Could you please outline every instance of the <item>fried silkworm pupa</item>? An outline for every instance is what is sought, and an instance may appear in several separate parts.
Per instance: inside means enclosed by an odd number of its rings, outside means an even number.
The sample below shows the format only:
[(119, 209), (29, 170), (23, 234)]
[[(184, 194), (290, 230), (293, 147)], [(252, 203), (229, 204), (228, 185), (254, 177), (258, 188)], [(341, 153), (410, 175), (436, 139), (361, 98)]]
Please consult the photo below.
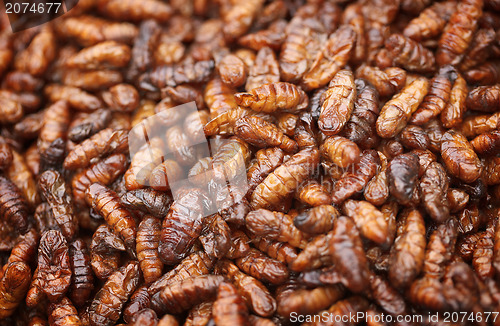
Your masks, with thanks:
[(436, 37), (438, 36), (444, 28), (450, 16), (456, 9), (456, 3), (449, 1), (435, 3), (422, 11), (421, 11), (419, 16), (410, 21), (403, 31), (404, 35), (418, 42)]
[(79, 307), (83, 306), (90, 297), (93, 289), (94, 289), (94, 276), (92, 271), (90, 253), (85, 242), (81, 239), (77, 239), (69, 245), (69, 252), (71, 267), (73, 274), (69, 291), (69, 296), (74, 304)]
[(147, 326), (153, 326), (157, 325), (164, 326), (179, 326), (177, 319), (172, 315), (164, 315), (159, 321), (157, 315), (153, 310), (149, 308), (145, 308), (137, 312), (132, 318), (130, 324), (132, 326), (138, 326), (142, 325)]
[(428, 214), (430, 215), (432, 219), (438, 223), (444, 222), (449, 216), (448, 187), (448, 178), (446, 171), (440, 163), (436, 162), (432, 162), (428, 166), (420, 182), (421, 195), (423, 204)]
[(121, 72), (114, 70), (108, 69), (96, 70), (84, 71), (71, 69), (71, 70), (64, 71), (62, 78), (63, 84), (91, 92), (106, 89), (122, 82), (123, 82), (123, 78)]
[(239, 293), (234, 285), (223, 281), (219, 286), (218, 291), (217, 298), (214, 302), (212, 310), (213, 318), (216, 324), (216, 325), (227, 326), (234, 325), (241, 326), (248, 325), (248, 310), (245, 301)]
[(307, 242), (308, 235), (297, 229), (294, 225), (292, 216), (279, 212), (274, 212), (264, 209), (259, 209), (249, 212), (245, 219), (247, 228), (253, 233), (258, 236), (264, 236), (271, 240), (276, 240), (282, 242), (287, 242), (295, 247), (304, 248)]
[(110, 110), (114, 111), (123, 112), (131, 112), (135, 110), (139, 105), (139, 94), (135, 87), (131, 85), (127, 84), (118, 84), (113, 86), (107, 91), (102, 92), (101, 95), (103, 102), (108, 106)]
[(450, 212), (455, 213), (460, 211), (463, 210), (469, 201), (469, 194), (463, 190), (453, 188), (449, 188), (447, 193), (448, 201), (450, 209)]
[(113, 232), (105, 223), (104, 225), (99, 226), (92, 236), (92, 241), (90, 245), (90, 256), (92, 269), (97, 277), (102, 280), (106, 279), (119, 267), (120, 259), (120, 251), (125, 251), (125, 246), (122, 240), (116, 235)]
[(91, 113), (87, 116), (79, 123), (71, 127), (68, 131), (68, 139), (77, 143), (78, 143), (86, 139), (95, 134), (106, 127), (111, 120), (112, 116), (111, 112), (109, 110), (101, 109)]
[(472, 260), (473, 254), (476, 244), (483, 234), (483, 232), (479, 232), (477, 233), (467, 234), (458, 241), (457, 246), (457, 252), (458, 254), (464, 261), (469, 262)]
[(496, 36), (494, 28), (488, 28), (486, 29), (482, 28), (477, 31), (471, 43), (468, 51), (460, 63), (459, 68), (462, 71), (466, 71), (485, 62), (488, 58), (492, 52), (491, 47), (494, 43)]
[(357, 163), (360, 159), (361, 151), (357, 145), (353, 142), (345, 138), (340, 136), (335, 135), (327, 138), (323, 143), (320, 148), (322, 155), (326, 157), (339, 167), (344, 168), (350, 165)]
[(139, 267), (137, 262), (132, 261), (109, 276), (106, 282), (96, 295), (93, 300), (89, 308), (89, 320), (91, 326), (103, 325), (110, 326), (114, 324), (118, 320), (124, 305), (138, 285), (140, 276)]
[[(236, 230), (231, 235), (230, 242), (230, 246), (228, 250), (223, 257), (230, 259), (234, 259), (242, 257), (250, 250), (250, 243), (251, 241), (244, 231)], [(257, 243), (256, 247), (267, 254), (266, 250), (261, 249)], [(270, 255), (273, 259), (277, 257), (274, 257)], [(257, 240), (261, 240), (258, 237)]]
[(92, 161), (93, 159), (100, 158), (113, 153), (120, 153), (128, 150), (128, 130), (114, 130), (110, 128), (106, 128), (97, 133), (76, 146), (66, 157), (63, 164), (64, 168), (72, 170), (88, 166)]
[(222, 16), (224, 24), (223, 25), (223, 29), (224, 36), (227, 41), (234, 41), (247, 32), (251, 25), (253, 21), (261, 9), (264, 3), (264, 0), (250, 0), (248, 1), (234, 4), (231, 8), (226, 11)]
[(43, 123), (40, 130), (38, 142), (38, 148), (40, 153), (45, 152), (52, 142), (59, 138), (66, 139), (66, 133), (68, 126), (70, 122), (70, 109), (65, 101), (58, 101), (51, 105), (44, 111), (43, 118)]
[(35, 224), (36, 228), (40, 234), (44, 233), (45, 231), (53, 229), (60, 230), (60, 229), (53, 215), (52, 210), (49, 204), (45, 202), (43, 202), (36, 207), (34, 215)]
[(276, 296), (277, 304), (277, 313), (283, 317), (288, 318), (294, 313), (302, 315), (308, 315), (316, 313), (323, 309), (327, 308), (344, 296), (344, 288), (340, 285), (318, 287), (314, 289), (307, 289), (300, 287), (293, 283), (290, 284), (286, 284), (278, 288)]
[(495, 232), (493, 227), (488, 227), (481, 235), (477, 241), (474, 248), (472, 258), (472, 265), (477, 275), (483, 280), (494, 276), (495, 270), (493, 265)]
[(159, 279), (149, 286), (148, 291), (150, 295), (156, 294), (166, 286), (171, 283), (180, 281), (184, 279), (201, 275), (207, 275), (212, 270), (215, 260), (209, 256), (203, 251), (195, 251), (184, 259), (173, 269), (165, 274)]
[(384, 278), (370, 271), (370, 285), (371, 295), (376, 303), (380, 306), (383, 310), (392, 315), (404, 315), (408, 313), (407, 306), (403, 296)]
[(136, 209), (140, 210), (145, 213), (150, 214), (154, 216), (159, 218), (163, 218), (167, 213), (173, 201), (172, 197), (166, 193), (162, 192), (149, 188), (140, 189), (129, 191), (123, 194), (120, 199), (123, 204), (130, 209)]
[(183, 259), (187, 254), (194, 242), (200, 236), (203, 226), (204, 216), (207, 198), (203, 191), (196, 189), (187, 190), (171, 205), (169, 210), (162, 223), (160, 242), (158, 250), (160, 254), (160, 257), (165, 264), (170, 265), (177, 263)]
[[(177, 160), (166, 159), (160, 164), (153, 168), (149, 176), (149, 184), (154, 190), (161, 191), (166, 191), (170, 189), (170, 183), (174, 183), (182, 179), (184, 175), (184, 170), (180, 165)], [(181, 130), (176, 128), (174, 132), (173, 130), (171, 135)], [(191, 159), (186, 157), (186, 161)], [(191, 156), (191, 153), (185, 156)], [(170, 148), (174, 148), (173, 144)]]
[(135, 220), (128, 210), (124, 207), (116, 193), (110, 189), (98, 183), (94, 183), (87, 188), (85, 195), (87, 204), (92, 207), (95, 211), (103, 217), (108, 225), (121, 237), (130, 252), (133, 253), (135, 248), (136, 226)]
[(475, 204), (471, 204), (467, 206), (461, 211), (460, 211), (457, 217), (459, 223), (458, 225), (460, 234), (464, 234), (478, 231), (479, 227), (481, 227), (485, 219), (483, 212), (479, 210), (478, 206)]
[(258, 51), (255, 61), (254, 65), (249, 68), (248, 77), (246, 81), (245, 90), (248, 92), (255, 88), (259, 87), (265, 84), (276, 83), (280, 81), (279, 63), (273, 50), (268, 47), (264, 47)]
[(467, 108), (472, 110), (486, 112), (496, 112), (500, 107), (500, 84), (489, 86), (480, 86), (475, 88), (469, 92), (467, 96), (466, 101)]
[(303, 16), (313, 16), (319, 7), (320, 6), (304, 6), (305, 11), (302, 15), (296, 14), (288, 24), (285, 30), (286, 37), (282, 45), (282, 49), (279, 56), (279, 62), (281, 77), (284, 81), (291, 82), (298, 82), (310, 66), (312, 59), (320, 50), (320, 40), (323, 41), (325, 37), (324, 31), (324, 27), (318, 19), (307, 19)]
[(6, 172), (6, 176), (17, 186), (24, 196), (28, 203), (31, 207), (35, 207), (40, 201), (40, 197), (37, 188), (36, 182), (34, 177), (28, 166), (26, 161), (24, 157), (15, 150), (11, 150), (12, 156), (12, 162)]
[(85, 203), (85, 191), (92, 183), (99, 183), (106, 186), (115, 181), (121, 174), (125, 172), (128, 165), (127, 159), (124, 154), (113, 154), (91, 165), (74, 176), (72, 182), (73, 197), (76, 205), (83, 206)]
[(342, 18), (341, 19), (343, 24), (347, 24), (355, 31), (356, 37), (351, 56), (348, 61), (356, 65), (361, 63), (365, 60), (366, 56), (366, 43), (367, 41), (365, 31), (365, 18), (363, 14), (361, 4), (356, 3), (347, 6), (342, 14)]
[(204, 127), (204, 132), (206, 136), (221, 135), (233, 135), (235, 127), (236, 122), (240, 119), (247, 116), (252, 115), (260, 116), (269, 122), (274, 122), (272, 117), (266, 114), (256, 114), (250, 110), (245, 109), (238, 106), (237, 108), (230, 109), (219, 114), (209, 121)]
[(468, 48), (477, 27), (478, 21), (482, 14), (482, 10), (483, 0), (463, 0), (458, 5), (456, 10), (451, 16), (440, 38), (436, 55), (436, 62), (441, 66), (448, 64), (455, 64), (459, 63)]
[(210, 120), (210, 113), (206, 110), (200, 110), (202, 111), (197, 111), (190, 114), (185, 118), (184, 125), (185, 132), (189, 139), (196, 143), (206, 141), (206, 137), (204, 133), (203, 128)]
[(444, 223), (439, 225), (430, 235), (425, 254), (425, 259), (423, 269), (424, 276), (439, 279), (443, 276), (446, 265), (450, 262), (454, 253), (458, 232), (458, 222), (453, 218), (451, 218)]
[(241, 86), (246, 82), (247, 76), (247, 68), (244, 62), (237, 56), (230, 53), (223, 56), (217, 63), (217, 68), (222, 82), (230, 86), (237, 88)]
[(131, 61), (127, 76), (129, 80), (135, 79), (139, 73), (141, 73), (152, 66), (154, 61), (153, 53), (158, 42), (161, 32), (160, 25), (154, 20), (144, 20), (139, 27), (139, 32), (136, 39), (135, 39), (131, 54)]
[(343, 205), (343, 212), (348, 216), (352, 218), (359, 229), (362, 236), (378, 244), (384, 243), (387, 239), (389, 235), (389, 227), (384, 215), (377, 208), (367, 201), (346, 200)]
[(236, 265), (244, 272), (262, 281), (274, 284), (282, 284), (288, 279), (289, 273), (285, 265), (281, 262), (268, 257), (257, 249), (250, 249), (244, 257), (236, 259)]
[(325, 315), (330, 316), (342, 316), (346, 315), (355, 314), (359, 311), (366, 311), (369, 305), (368, 301), (364, 298), (360, 296), (351, 296), (346, 299), (340, 300), (335, 303), (327, 310), (321, 311), (316, 315), (323, 316)]
[[(276, 50), (279, 50), (286, 37), (285, 32), (287, 25), (287, 21), (281, 19), (277, 19), (269, 25), (268, 29), (257, 30), (256, 32), (247, 34), (243, 36), (238, 39), (238, 44), (246, 48), (252, 49), (256, 51), (259, 51), (265, 48)], [(280, 1), (276, 2), (269, 5), (284, 3)]]
[(452, 175), (467, 183), (471, 183), (475, 181), (480, 177), (482, 168), (481, 162), (478, 157), (473, 148), (466, 138), (459, 132), (453, 129), (451, 129), (444, 134), (441, 139), (441, 155), (448, 172)]
[[(389, 187), (387, 169), (387, 163), (385, 163), (385, 168), (382, 162), (382, 167), (380, 171), (368, 182), (364, 191), (364, 196), (366, 200), (372, 204), (377, 206), (381, 205), (385, 203), (389, 197)], [(379, 156), (384, 155), (379, 152)]]
[(153, 309), (159, 313), (167, 312), (174, 313), (179, 313), (188, 309), (195, 305), (204, 301), (211, 300), (215, 298), (218, 286), (225, 280), (224, 276), (218, 275), (202, 275), (199, 276), (188, 278), (168, 285), (158, 293), (154, 295), (151, 300), (151, 305)]
[(221, 79), (216, 77), (209, 81), (206, 85), (203, 96), (204, 96), (204, 100), (213, 118), (225, 112), (233, 109), (237, 109), (237, 105), (234, 96), (235, 90), (231, 87), (223, 83)]
[[(40, 153), (40, 166), (39, 164), (40, 171), (38, 172), (43, 172), (49, 170), (61, 170), (63, 161), (65, 156), (66, 146), (67, 146), (66, 141), (61, 138), (58, 138), (52, 142), (45, 151)], [(24, 170), (29, 171), (28, 167), (26, 165)]]
[(382, 70), (377, 67), (362, 65), (356, 71), (356, 77), (364, 79), (374, 86), (378, 92), (381, 97), (386, 97), (391, 96), (397, 92), (405, 86), (406, 80), (406, 71), (400, 68), (396, 67), (392, 67), (386, 68)]
[(0, 74), (3, 74), (10, 65), (11, 62), (14, 55), (14, 52), (12, 48), (12, 38), (7, 34), (9, 33), (2, 33), (2, 35), (0, 39), (0, 42), (2, 49), (0, 52), (0, 59), (1, 64), (0, 65)]
[(323, 266), (328, 266), (332, 265), (332, 261), (329, 243), (334, 231), (327, 233), (318, 235), (308, 242), (304, 248), (289, 264), (290, 269), (295, 272), (300, 272), (308, 270), (313, 270), (319, 268)]
[(351, 26), (344, 24), (339, 27), (335, 32), (330, 35), (323, 48), (317, 55), (310, 68), (304, 75), (302, 78), (302, 84), (305, 90), (309, 90), (319, 88), (327, 84), (345, 65), (349, 59), (355, 45), (357, 35)]
[(181, 84), (206, 82), (212, 73), (215, 65), (213, 60), (208, 60), (204, 61), (198, 61), (194, 63), (187, 62), (174, 65), (161, 65), (142, 75), (139, 79), (139, 87), (144, 90), (149, 91), (156, 91), (165, 87), (168, 86), (174, 87)]
[[(192, 143), (183, 129), (183, 126), (177, 125), (171, 127), (166, 131), (165, 135), (165, 139), (166, 145), (168, 149), (173, 155), (175, 159), (175, 163), (179, 165), (192, 166), (196, 162), (197, 158), (197, 150), (191, 145)], [(173, 175), (180, 175), (180, 173), (173, 173)], [(172, 163), (168, 164), (172, 166)]]
[(307, 179), (316, 168), (319, 162), (319, 150), (312, 148), (306, 148), (295, 154), (287, 161), (277, 168), (264, 179), (255, 189), (251, 197), (251, 206), (256, 209), (260, 208), (279, 209), (283, 204), (283, 200), (288, 198), (291, 193), (296, 190), (299, 185)]
[(309, 112), (305, 112), (300, 115), (295, 129), (294, 140), (296, 140), (300, 150), (307, 148), (317, 147), (318, 143), (316, 137), (317, 130), (316, 123), (317, 119), (319, 116), (319, 109), (317, 109), (315, 115)]
[(251, 90), (247, 93), (239, 93), (235, 94), (236, 103), (242, 107), (251, 109), (257, 112), (274, 113), (283, 112), (298, 113), (308, 107), (308, 96), (299, 86), (285, 82), (278, 82), (276, 83), (271, 83), (260, 86)]
[(314, 234), (321, 234), (330, 231), (333, 227), (335, 220), (339, 215), (339, 213), (335, 207), (328, 205), (320, 205), (298, 214), (294, 219), (294, 225), (300, 230), (307, 233)]
[(26, 115), (18, 122), (14, 126), (14, 134), (24, 139), (33, 139), (38, 137), (42, 128), (44, 122), (44, 118), (45, 110), (40, 111)]
[(204, 302), (197, 305), (190, 309), (185, 321), (184, 326), (207, 325), (212, 318), (212, 312), (213, 302)]
[(353, 195), (363, 190), (363, 189), (371, 179), (376, 174), (380, 160), (379, 156), (375, 150), (365, 150), (361, 155), (360, 161), (353, 166), (352, 171), (345, 172), (335, 184), (332, 191), (332, 200), (334, 204), (339, 204)]
[(167, 22), (174, 12), (170, 5), (156, 0), (149, 0), (142, 2), (135, 0), (129, 0), (124, 2), (120, 2), (115, 0), (102, 0), (98, 2), (97, 7), (102, 15), (118, 21), (123, 20), (131, 21), (135, 22), (149, 19), (153, 19), (163, 23)]
[(447, 65), (440, 68), (438, 74), (431, 79), (429, 90), (419, 107), (411, 117), (409, 123), (420, 125), (424, 125), (432, 119), (440, 114), (448, 104), (451, 95), (452, 87), (457, 77), (457, 71), (451, 66)]
[(5, 75), (4, 81), (6, 88), (10, 89), (16, 92), (32, 92), (40, 90), (43, 86), (43, 82), (41, 79), (34, 76), (29, 73), (21, 71), (12, 71)]
[(429, 277), (423, 277), (413, 282), (408, 292), (408, 296), (411, 302), (420, 306), (424, 306), (428, 308), (432, 308), (434, 310), (438, 310), (445, 311), (450, 308), (447, 303), (447, 300), (444, 294), (444, 287), (442, 283), (438, 279)]
[(32, 39), (28, 47), (19, 53), (15, 58), (14, 65), (16, 69), (27, 72), (34, 76), (40, 76), (44, 74), (56, 56), (57, 54), (57, 43), (56, 36), (50, 25), (46, 25)]
[(97, 97), (77, 87), (69, 86), (67, 85), (51, 84), (44, 87), (44, 93), (51, 102), (66, 101), (68, 105), (76, 110), (86, 112), (91, 112), (103, 107), (101, 100)]
[(395, 64), (407, 70), (422, 73), (431, 73), (435, 71), (435, 63), (434, 54), (429, 50), (419, 43), (400, 34), (393, 34), (385, 40), (385, 46), (393, 58)]
[(244, 298), (247, 304), (253, 312), (262, 317), (269, 317), (273, 315), (276, 310), (276, 301), (265, 286), (258, 280), (242, 272), (232, 263), (226, 260), (220, 260), (216, 267), (216, 272), (225, 276), (235, 285), (239, 292)]
[(8, 179), (3, 176), (0, 176), (0, 216), (9, 223), (14, 226), (22, 233), (26, 233), (28, 230), (28, 207), (23, 195), (17, 186)]
[(276, 124), (279, 130), (289, 137), (293, 137), (294, 135), (298, 120), (298, 116), (294, 114), (288, 113), (284, 113), (277, 116), (278, 120)]
[(161, 224), (159, 219), (151, 216), (146, 216), (139, 225), (137, 232), (136, 245), (136, 249), (137, 255), (146, 285), (149, 284), (157, 280), (162, 274), (163, 263), (161, 262), (158, 250), (161, 230)]
[[(493, 266), (495, 269), (496, 273), (499, 273), (500, 269), (500, 229), (499, 222), (498, 224), (497, 222), (496, 227), (493, 231), (494, 231), (494, 238), (493, 236), (494, 243), (494, 247)], [(497, 210), (497, 216), (499, 212)]]
[(323, 95), (324, 101), (322, 105), (318, 123), (319, 128), (325, 135), (330, 136), (337, 134), (349, 120), (353, 111), (356, 94), (356, 89), (352, 72), (348, 70), (340, 70), (330, 82), (329, 86)]
[(428, 90), (429, 83), (427, 79), (423, 77), (419, 77), (409, 84), (382, 107), (379, 117), (377, 118), (376, 125), (377, 134), (384, 138), (392, 138), (397, 134), (405, 127), (411, 116), (415, 112), (422, 101)]
[(331, 197), (328, 189), (324, 186), (320, 184), (315, 180), (307, 181), (306, 184), (299, 186), (295, 194), (295, 198), (304, 203), (313, 207), (323, 205), (327, 205), (331, 204)]
[(43, 173), (39, 178), (39, 185), (45, 198), (51, 207), (55, 219), (60, 228), (63, 235), (70, 241), (75, 237), (78, 231), (78, 221), (74, 213), (72, 198), (69, 194), (69, 190), (66, 185), (64, 178), (58, 171), (48, 170)]
[[(142, 188), (149, 184), (149, 180), (152, 170), (156, 167), (158, 163), (162, 162), (164, 158), (164, 142), (158, 137), (154, 137), (137, 151), (132, 158), (128, 169), (124, 175), (125, 185), (127, 190), (134, 190)], [(164, 187), (165, 175), (163, 174), (163, 179), (160, 179), (160, 185)], [(159, 167), (159, 172), (163, 172), (164, 169)]]
[(440, 119), (442, 123), (445, 128), (452, 128), (456, 127), (461, 124), (466, 109), (465, 105), (467, 93), (467, 85), (465, 79), (458, 73), (450, 93), (450, 97), (448, 103), (444, 108), (440, 115)]
[(6, 267), (0, 282), (0, 319), (7, 318), (13, 314), (18, 306), (23, 300), (29, 287), (31, 279), (31, 271), (28, 265), (23, 262), (10, 262)]
[(124, 321), (130, 323), (139, 312), (144, 309), (148, 308), (151, 302), (151, 298), (148, 292), (148, 285), (141, 285), (133, 292), (130, 298), (123, 311), (123, 317)]
[(399, 203), (403, 205), (413, 205), (417, 204), (419, 200), (418, 181), (418, 176), (420, 164), (419, 163), (419, 159), (417, 155), (412, 153), (405, 153), (397, 156), (393, 159), (390, 162), (387, 169), (390, 193), (394, 196)]
[(69, 288), (71, 283), (72, 270), (71, 269), (68, 244), (62, 233), (56, 230), (49, 230), (44, 233), (41, 238), (38, 250), (38, 266), (36, 271), (29, 291), (26, 298), (28, 306), (31, 306), (28, 301), (32, 295), (36, 295), (40, 290), (51, 302), (55, 302), (61, 299)]
[(105, 41), (95, 45), (85, 48), (68, 59), (65, 65), (69, 68), (73, 68), (85, 70), (95, 69), (118, 68), (124, 67), (129, 63), (131, 56), (131, 51), (129, 46), (113, 41)]
[(357, 98), (354, 103), (354, 108), (351, 116), (340, 133), (340, 135), (350, 140), (364, 148), (369, 148), (374, 146), (377, 141), (377, 138), (375, 128), (375, 124), (379, 111), (379, 98), (378, 93), (374, 87), (364, 79), (356, 79), (355, 81)]
[(205, 221), (205, 227), (200, 236), (199, 239), (205, 251), (211, 256), (217, 258), (221, 258), (227, 253), (231, 246), (231, 232), (229, 227), (225, 220), (218, 214), (214, 214)]
[(23, 262), (27, 264), (31, 264), (35, 260), (37, 251), (37, 247), (39, 242), (40, 237), (39, 232), (32, 228), (29, 232), (17, 238), (17, 243), (13, 247), (6, 263), (3, 267), (3, 272), (7, 267), (9, 263), (16, 262)]
[(472, 84), (481, 85), (492, 85), (500, 82), (500, 61), (494, 61), (492, 62), (487, 62), (464, 72), (464, 77), (468, 83)]
[(247, 176), (249, 188), (247, 194), (250, 196), (258, 185), (274, 170), (283, 163), (284, 158), (285, 154), (282, 149), (276, 147), (271, 148), (263, 149), (257, 151), (255, 155), (256, 159), (248, 168)]
[(284, 134), (273, 124), (266, 121), (260, 117), (256, 116), (247, 116), (236, 121), (235, 128), (235, 135), (252, 145), (262, 148), (263, 147), (279, 147), (287, 152), (296, 152), (298, 149), (296, 142)]
[[(297, 250), (292, 246), (286, 243), (277, 241), (269, 240), (262, 238), (257, 238), (252, 241), (257, 249), (265, 253), (272, 258), (282, 262), (286, 264), (289, 264), (297, 258)], [(237, 257), (233, 253), (232, 257), (225, 255), (229, 258), (233, 257), (238, 258), (244, 255), (250, 248), (238, 249), (238, 253)]]
[(500, 184), (500, 157), (489, 157), (484, 159), (483, 164), (484, 164), (484, 168), (482, 172), (482, 178), (485, 184), (488, 185), (493, 185)]
[(48, 308), (49, 318), (48, 318), (50, 326), (77, 326), (81, 325), (81, 321), (77, 310), (69, 298), (64, 297), (64, 298), (57, 302), (51, 303)]
[(392, 284), (397, 288), (407, 288), (417, 276), (423, 267), (425, 255), (426, 240), (425, 236), (426, 232), (424, 221), (422, 215), (418, 210), (413, 209), (407, 212), (401, 232), (396, 239), (390, 253), (388, 277)]
[(491, 131), (491, 132), (479, 135), (471, 141), (471, 145), (478, 154), (487, 155), (494, 155), (499, 153), (500, 149), (500, 131), (496, 130)]
[(500, 112), (489, 115), (472, 115), (464, 118), (463, 123), (457, 128), (461, 133), (468, 138), (474, 137), (478, 135), (492, 131), (500, 127)]
[(356, 293), (365, 290), (369, 283), (369, 269), (368, 264), (363, 247), (362, 241), (356, 226), (350, 218), (344, 216), (340, 216), (336, 220), (332, 235), (329, 241), (330, 252), (333, 264), (342, 278), (342, 283), (350, 290)]

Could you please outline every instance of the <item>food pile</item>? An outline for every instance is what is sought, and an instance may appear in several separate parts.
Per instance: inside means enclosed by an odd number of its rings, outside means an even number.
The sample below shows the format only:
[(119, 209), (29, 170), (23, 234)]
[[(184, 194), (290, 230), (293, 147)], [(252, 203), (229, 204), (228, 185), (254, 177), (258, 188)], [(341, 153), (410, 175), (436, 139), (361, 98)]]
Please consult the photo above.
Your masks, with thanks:
[[(445, 325), (446, 312), (465, 312), (467, 319), (451, 320), (457, 325), (500, 325), (500, 319), (486, 313), (500, 312), (500, 0), (360, 0), (356, 1), (246, 0), (80, 0), (76, 8), (50, 22), (12, 35), (6, 15), (0, 16), (0, 259), (0, 325), (285, 325), (311, 319), (308, 325)], [(344, 316), (360, 312), (369, 317), (357, 322), (313, 319), (315, 315)], [(246, 185), (227, 181), (236, 176), (242, 170)], [(399, 316), (424, 316), (421, 321), (395, 320)], [(189, 112), (177, 106), (189, 102), (199, 111)], [(375, 322), (380, 316), (392, 317), (386, 322)], [(428, 317), (439, 311), (437, 321)]]

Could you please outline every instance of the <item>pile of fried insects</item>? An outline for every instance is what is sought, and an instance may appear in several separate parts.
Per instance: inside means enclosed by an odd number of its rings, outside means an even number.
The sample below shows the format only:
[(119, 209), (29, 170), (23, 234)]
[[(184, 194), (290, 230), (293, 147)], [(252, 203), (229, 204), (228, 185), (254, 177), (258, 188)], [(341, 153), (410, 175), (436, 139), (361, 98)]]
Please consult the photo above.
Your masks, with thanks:
[[(500, 325), (500, 85), (500, 0), (360, 0), (356, 1), (246, 0), (82, 0), (68, 13), (45, 24), (13, 34), (4, 13), (0, 19), (0, 271), (0, 325), (289, 325), (304, 321), (310, 325)], [(130, 149), (133, 132), (144, 121), (154, 121), (161, 132), (133, 154)], [(220, 181), (240, 168), (246, 173), (247, 188)], [(214, 192), (239, 198), (229, 205), (207, 215), (207, 209), (229, 198), (209, 197)], [(186, 114), (176, 106), (193, 101), (199, 111)], [(359, 313), (371, 318), (358, 319), (314, 318), (321, 316), (346, 316)], [(206, 138), (210, 139), (210, 153), (190, 144)], [(445, 314), (453, 312), (469, 316), (446, 324)], [(174, 196), (171, 184), (184, 179), (185, 184)], [(396, 320), (400, 316), (424, 316), (420, 321)]]

